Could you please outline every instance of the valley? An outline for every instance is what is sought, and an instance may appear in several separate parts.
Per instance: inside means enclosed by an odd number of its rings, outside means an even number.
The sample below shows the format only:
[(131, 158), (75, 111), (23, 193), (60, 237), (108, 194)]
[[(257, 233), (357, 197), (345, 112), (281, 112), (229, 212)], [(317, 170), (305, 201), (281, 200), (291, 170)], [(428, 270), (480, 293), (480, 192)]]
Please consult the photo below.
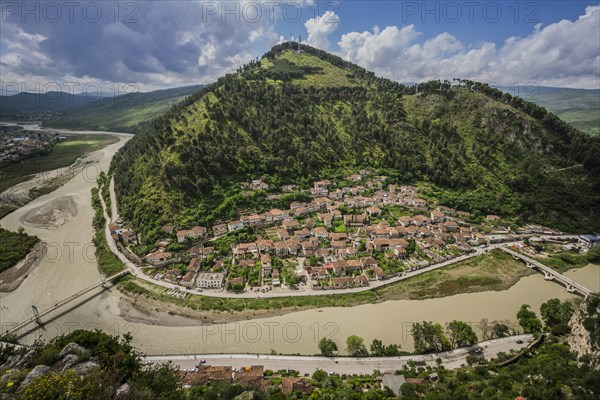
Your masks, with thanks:
[[(586, 361), (578, 364), (566, 343), (577, 341), (572, 351), (590, 352), (600, 284), (600, 139), (579, 131), (538, 105), (472, 80), (434, 81), (408, 86), (384, 78), (322, 50), (292, 41), (282, 43), (211, 84), (140, 94), (125, 108), (101, 99), (95, 110), (78, 103), (62, 113), (56, 106), (28, 110), (45, 115), (44, 127), (7, 128), (22, 136), (2, 135), (4, 156), (12, 162), (2, 167), (0, 231), (1, 391), (30, 395), (45, 378), (52, 389), (68, 383), (94, 380), (112, 382), (105, 398), (120, 398), (116, 391), (136, 393), (138, 379), (156, 393), (155, 378), (171, 393), (189, 396), (217, 390), (274, 393), (299, 398), (331, 392), (331, 399), (378, 393), (379, 398), (423, 398), (417, 391), (445, 389), (448, 382), (496, 382), (511, 373), (548, 367), (569, 369), (570, 385), (582, 391), (581, 376), (596, 376)], [(531, 384), (515, 378), (507, 393), (528, 393)], [(107, 377), (114, 368), (128, 378)], [(44, 371), (37, 379), (25, 367)]]

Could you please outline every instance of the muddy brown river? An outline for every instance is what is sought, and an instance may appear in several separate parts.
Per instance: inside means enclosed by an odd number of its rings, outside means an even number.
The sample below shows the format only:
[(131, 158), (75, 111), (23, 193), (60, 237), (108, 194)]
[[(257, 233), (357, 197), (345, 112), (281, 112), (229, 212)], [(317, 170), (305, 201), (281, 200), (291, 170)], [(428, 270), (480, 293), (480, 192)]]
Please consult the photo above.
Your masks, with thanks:
[[(38, 337), (49, 338), (80, 328), (92, 329), (97, 328), (113, 334), (133, 333), (135, 347), (148, 354), (231, 353), (268, 353), (272, 351), (287, 353), (314, 354), (318, 352), (317, 343), (324, 335), (343, 343), (348, 335), (355, 334), (364, 337), (367, 344), (376, 337), (387, 343), (397, 343), (406, 351), (413, 350), (409, 330), (411, 322), (429, 320), (445, 323), (457, 319), (477, 324), (483, 319), (508, 321), (513, 324), (520, 304), (527, 303), (536, 311), (545, 300), (552, 298), (568, 299), (576, 297), (557, 284), (546, 281), (538, 274), (523, 278), (507, 291), (464, 294), (444, 298), (415, 301), (409, 300), (394, 301), (344, 308), (328, 308), (290, 313), (285, 315), (217, 325), (192, 326), (184, 321), (169, 324), (189, 326), (161, 326), (138, 322), (132, 313), (126, 320), (120, 305), (123, 295), (115, 289), (104, 292), (49, 323), (45, 327), (23, 338), (23, 342), (31, 342)], [(0, 294), (0, 321), (3, 331), (11, 326), (32, 316), (32, 304), (41, 310), (101, 280), (94, 257), (92, 221), (93, 214), (90, 192), (100, 171), (107, 170), (112, 156), (132, 136), (124, 134), (114, 134), (122, 140), (95, 153), (93, 157), (98, 160), (56, 191), (37, 199), (2, 219), (0, 225), (6, 229), (17, 230), (22, 225), (28, 233), (39, 237), (49, 245), (47, 255), (16, 291)], [(589, 265), (579, 270), (569, 271), (566, 275), (593, 290), (600, 290), (600, 266)], [(24, 216), (37, 215), (58, 199), (68, 202), (68, 210), (73, 210), (72, 199), (78, 212), (70, 212), (65, 218), (66, 208), (48, 218), (41, 217), (29, 224), (20, 222)], [(49, 221), (55, 223), (51, 228), (38, 224)]]

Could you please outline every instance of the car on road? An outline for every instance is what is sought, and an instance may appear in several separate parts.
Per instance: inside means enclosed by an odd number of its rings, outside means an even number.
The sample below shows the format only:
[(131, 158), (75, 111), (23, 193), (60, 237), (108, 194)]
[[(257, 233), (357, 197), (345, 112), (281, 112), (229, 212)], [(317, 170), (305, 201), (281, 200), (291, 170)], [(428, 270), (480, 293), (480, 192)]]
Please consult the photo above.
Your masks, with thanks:
[(516, 343), (519, 344), (523, 344), (523, 340), (517, 340)]
[(195, 365), (197, 367), (199, 367), (203, 365), (204, 364), (206, 364), (206, 360), (202, 359), (203, 360), (199, 360)]

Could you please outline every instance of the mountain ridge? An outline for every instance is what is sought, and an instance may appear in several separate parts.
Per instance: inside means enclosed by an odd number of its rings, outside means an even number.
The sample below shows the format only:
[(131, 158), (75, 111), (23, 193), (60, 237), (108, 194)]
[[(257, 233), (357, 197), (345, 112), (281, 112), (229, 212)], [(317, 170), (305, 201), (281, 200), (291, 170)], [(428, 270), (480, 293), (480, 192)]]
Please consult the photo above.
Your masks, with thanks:
[[(461, 87), (439, 81), (408, 87), (375, 74), (323, 51), (295, 43), (286, 43), (275, 47), (256, 62), (251, 62), (191, 96), (154, 121), (149, 131), (136, 136), (115, 157), (110, 169), (115, 175), (117, 192), (125, 214), (140, 230), (148, 232), (168, 223), (189, 224), (193, 222), (208, 225), (235, 215), (236, 209), (248, 207), (248, 199), (241, 199), (239, 181), (263, 176), (274, 187), (287, 182), (307, 186), (310, 179), (341, 176), (363, 166), (380, 170), (400, 182), (427, 182), (439, 203), (477, 213), (496, 213), (567, 229), (584, 231), (600, 229), (599, 141), (584, 135), (541, 107), (477, 82), (461, 81)], [(563, 187), (566, 192), (556, 193), (556, 187)]]
[(83, 94), (71, 94), (64, 92), (51, 92), (43, 94), (29, 93), (24, 92), (10, 96), (0, 96), (1, 111), (0, 116), (4, 119), (42, 119), (44, 127), (83, 130), (92, 130), (115, 131), (138, 133), (144, 130), (150, 121), (157, 115), (166, 111), (173, 105), (202, 88), (205, 85), (192, 85), (188, 86), (144, 92), (137, 92), (116, 96), (109, 96), (97, 99)]

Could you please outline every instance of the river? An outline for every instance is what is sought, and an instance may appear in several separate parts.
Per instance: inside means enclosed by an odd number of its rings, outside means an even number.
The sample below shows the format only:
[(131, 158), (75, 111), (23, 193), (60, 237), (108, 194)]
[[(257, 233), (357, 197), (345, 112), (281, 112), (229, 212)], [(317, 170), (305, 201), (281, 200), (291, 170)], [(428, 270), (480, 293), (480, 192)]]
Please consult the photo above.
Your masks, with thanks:
[[(354, 334), (364, 337), (367, 344), (377, 337), (385, 343), (397, 343), (406, 351), (413, 350), (408, 328), (412, 322), (430, 320), (444, 323), (456, 319), (478, 324), (481, 319), (515, 321), (515, 315), (521, 304), (527, 303), (535, 310), (549, 298), (571, 299), (576, 297), (557, 284), (545, 281), (542, 275), (536, 274), (523, 278), (507, 291), (464, 294), (439, 299), (390, 301), (345, 308), (328, 308), (290, 313), (286, 315), (218, 325), (190, 326), (162, 326), (131, 322), (123, 318), (119, 306), (122, 294), (115, 289), (106, 291), (46, 325), (45, 329), (25, 337), (22, 341), (31, 343), (36, 337), (49, 338), (80, 328), (92, 329), (96, 328), (119, 335), (130, 331), (133, 335), (133, 344), (141, 351), (148, 354), (231, 353), (268, 353), (272, 351), (287, 353), (314, 354), (318, 352), (317, 341), (327, 335), (342, 344), (347, 336)], [(32, 210), (59, 198), (71, 197), (77, 205), (77, 213), (62, 225), (52, 229), (24, 225), (26, 231), (49, 243), (49, 253), (16, 291), (0, 294), (0, 322), (3, 330), (33, 315), (31, 304), (43, 309), (101, 280), (94, 258), (91, 197), (90, 192), (95, 185), (95, 178), (100, 170), (107, 171), (112, 155), (132, 136), (125, 134), (114, 134), (122, 140), (92, 154), (97, 163), (52, 193), (43, 196), (3, 218), (0, 225), (6, 229), (17, 230), (21, 225), (20, 218)], [(600, 291), (600, 267), (589, 265), (579, 270), (569, 271), (566, 275), (593, 290)]]

